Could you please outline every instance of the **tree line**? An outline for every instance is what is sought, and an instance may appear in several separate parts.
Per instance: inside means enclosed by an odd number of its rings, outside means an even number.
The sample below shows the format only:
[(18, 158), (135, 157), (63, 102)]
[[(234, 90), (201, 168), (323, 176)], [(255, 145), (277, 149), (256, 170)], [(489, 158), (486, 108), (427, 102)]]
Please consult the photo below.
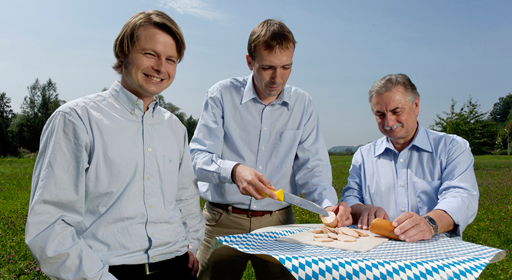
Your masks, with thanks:
[[(11, 101), (6, 92), (0, 92), (0, 156), (21, 156), (34, 153), (38, 151), (40, 138), (43, 128), (46, 122), (51, 115), (57, 108), (66, 103), (66, 101), (60, 99), (59, 96), (56, 83), (49, 79), (44, 83), (40, 83), (38, 78), (34, 83), (27, 87), (28, 95), (24, 97), (21, 107), (21, 113), (16, 113), (12, 110)], [(158, 95), (159, 105), (173, 113), (185, 126), (188, 132), (189, 142), (193, 134), (197, 125), (198, 121), (191, 116), (187, 117), (185, 113), (180, 111), (180, 108), (169, 102), (166, 102), (162, 95)], [(103, 91), (108, 90), (104, 87)]]
[[(457, 135), (466, 139), (470, 144), (473, 154), (477, 155), (488, 154), (510, 154), (509, 143), (512, 130), (512, 92), (497, 101), (489, 112), (482, 112), (479, 103), (470, 97), (460, 108), (456, 109), (457, 102), (453, 99), (448, 111), (443, 112), (444, 116), (437, 114), (431, 129)], [(11, 100), (4, 91), (0, 93), (0, 156), (18, 156), (37, 152), (41, 133), (46, 121), (59, 106), (63, 105), (66, 101), (59, 99), (56, 83), (49, 79), (42, 85), (37, 78), (34, 83), (27, 87), (28, 95), (24, 97), (21, 107), (21, 113), (15, 113), (10, 106)], [(180, 112), (180, 108), (171, 103), (166, 101), (162, 95), (158, 95), (159, 105), (173, 113), (184, 124), (188, 132), (189, 142), (192, 137), (199, 120)]]

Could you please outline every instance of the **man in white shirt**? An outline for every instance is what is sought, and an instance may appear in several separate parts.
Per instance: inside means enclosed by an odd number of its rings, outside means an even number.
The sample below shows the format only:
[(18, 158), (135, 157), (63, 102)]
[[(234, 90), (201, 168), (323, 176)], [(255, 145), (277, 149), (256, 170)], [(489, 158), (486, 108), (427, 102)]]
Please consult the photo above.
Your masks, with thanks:
[(168, 279), (173, 276), (179, 279), (196, 279), (198, 261), (195, 255), (204, 235), (204, 220), (199, 203), (199, 194), (190, 159), (186, 129), (175, 116), (158, 105), (157, 95), (170, 86), (176, 74), (176, 67), (184, 55), (185, 43), (180, 28), (167, 14), (158, 11), (136, 13), (125, 25), (114, 43), (114, 50), (117, 61), (113, 68), (121, 75), (121, 81), (113, 83), (109, 90), (72, 101), (60, 107), (49, 119), (42, 134), (39, 153), (34, 169), (30, 204), (25, 240), (44, 273), (55, 279)]

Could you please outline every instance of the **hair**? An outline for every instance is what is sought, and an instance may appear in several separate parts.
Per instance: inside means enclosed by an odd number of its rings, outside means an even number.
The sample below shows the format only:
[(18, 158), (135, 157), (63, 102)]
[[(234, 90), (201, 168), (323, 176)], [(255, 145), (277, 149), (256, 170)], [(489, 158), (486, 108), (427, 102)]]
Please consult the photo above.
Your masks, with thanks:
[(398, 74), (390, 74), (376, 81), (371, 88), (368, 93), (369, 97), (370, 108), (372, 105), (372, 99), (375, 94), (382, 94), (390, 91), (399, 86), (401, 86), (406, 90), (407, 98), (411, 105), (415, 102), (420, 95), (419, 94), (416, 87), (407, 75), (400, 73)]
[(143, 27), (150, 26), (157, 28), (170, 35), (173, 39), (175, 41), (178, 55), (178, 63), (182, 60), (186, 47), (184, 38), (181, 30), (175, 21), (165, 13), (157, 10), (153, 10), (147, 12), (141, 11), (132, 16), (126, 23), (115, 40), (113, 48), (116, 59), (116, 63), (113, 65), (113, 69), (120, 74), (122, 75), (124, 60), (130, 53), (131, 49), (137, 42), (138, 31)]
[(294, 49), (296, 42), (292, 33), (286, 25), (280, 21), (271, 19), (267, 19), (258, 24), (251, 32), (249, 37), (247, 49), (249, 55), (251, 59), (255, 59), (255, 52), (257, 47), (260, 46), (265, 50), (269, 51), (273, 51), (277, 48), (287, 50), (291, 48)]

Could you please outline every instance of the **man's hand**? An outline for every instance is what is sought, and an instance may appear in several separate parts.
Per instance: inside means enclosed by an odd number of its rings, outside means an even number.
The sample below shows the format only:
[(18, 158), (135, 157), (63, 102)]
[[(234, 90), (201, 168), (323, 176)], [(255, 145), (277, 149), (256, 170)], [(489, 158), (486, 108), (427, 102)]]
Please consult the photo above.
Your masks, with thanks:
[(379, 218), (387, 220), (390, 220), (385, 210), (381, 207), (365, 204), (354, 204), (352, 207), (352, 212), (353, 218), (358, 220), (358, 227), (364, 230), (368, 230), (371, 223), (375, 218)]
[(329, 211), (334, 212), (337, 216), (337, 218), (338, 222), (337, 227), (341, 227), (351, 225), (353, 221), (351, 213), (351, 209), (346, 202), (340, 202), (339, 204), (325, 208), (325, 210), (329, 212)]
[(245, 166), (241, 164), (236, 164), (233, 168), (231, 173), (232, 179), (239, 189), (241, 194), (251, 196), (259, 200), (265, 198), (261, 193), (265, 193), (271, 198), (275, 200), (277, 198), (276, 194), (269, 190), (275, 190), (276, 188), (271, 185), (271, 184), (263, 175), (252, 168)]
[(434, 230), (432, 227), (424, 218), (413, 212), (407, 212), (402, 214), (393, 221), (393, 226), (396, 227), (394, 231), (396, 235), (398, 235), (401, 240), (408, 242), (412, 242), (420, 240), (428, 240), (434, 236)]
[(189, 259), (188, 266), (190, 270), (191, 268), (191, 275), (197, 275), (199, 267), (199, 265), (197, 257), (190, 251), (188, 251)]

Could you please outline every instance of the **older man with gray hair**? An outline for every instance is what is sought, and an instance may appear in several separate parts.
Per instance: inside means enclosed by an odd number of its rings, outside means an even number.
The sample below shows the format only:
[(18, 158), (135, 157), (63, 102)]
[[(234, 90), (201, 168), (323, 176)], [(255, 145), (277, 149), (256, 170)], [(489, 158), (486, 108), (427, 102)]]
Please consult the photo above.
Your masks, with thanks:
[(410, 242), (431, 239), (434, 235), (443, 233), (452, 237), (461, 237), (466, 226), (473, 221), (477, 213), (479, 193), (473, 167), (474, 159), (467, 141), (460, 137), (425, 129), (418, 122), (420, 96), (416, 88), (407, 75), (401, 74), (392, 74), (384, 77), (375, 82), (369, 92), (369, 103), (383, 137), (358, 149), (353, 158), (347, 185), (343, 191), (341, 201), (346, 201), (352, 210), (353, 221), (358, 224), (358, 228), (367, 229), (375, 218), (390, 220), (395, 228), (394, 232), (402, 240)]

